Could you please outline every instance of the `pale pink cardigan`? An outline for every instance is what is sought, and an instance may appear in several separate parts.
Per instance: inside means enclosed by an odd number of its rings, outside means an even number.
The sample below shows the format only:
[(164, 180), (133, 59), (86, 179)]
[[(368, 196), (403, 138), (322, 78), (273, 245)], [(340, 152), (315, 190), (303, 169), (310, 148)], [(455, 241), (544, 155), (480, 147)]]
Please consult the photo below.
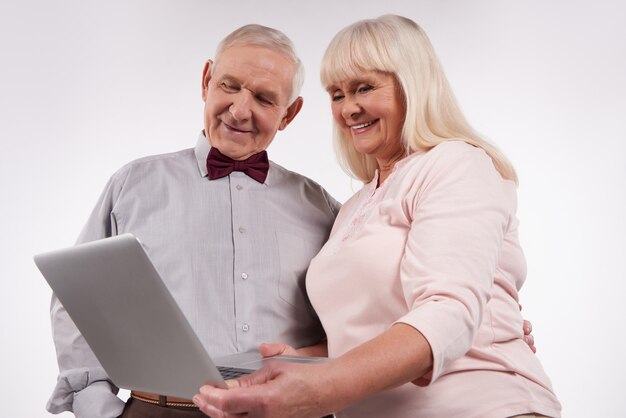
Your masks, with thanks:
[(378, 189), (376, 178), (352, 197), (341, 209), (328, 242), (312, 262), (307, 275), (307, 287), (310, 298), (326, 330), (330, 357), (336, 357), (383, 332), (397, 322), (409, 324), (424, 334), (432, 349), (434, 361), (433, 371), (423, 379), (377, 395), (344, 411), (342, 417), (460, 417), (501, 418), (534, 411), (549, 416), (560, 416), (560, 405), (537, 357), (522, 340), (522, 318), (518, 304), (518, 292), (526, 277), (525, 259), (518, 240), (516, 209), (516, 185), (511, 181), (503, 180), (484, 151), (460, 141), (449, 141), (425, 153), (416, 153), (398, 162), (389, 177)]

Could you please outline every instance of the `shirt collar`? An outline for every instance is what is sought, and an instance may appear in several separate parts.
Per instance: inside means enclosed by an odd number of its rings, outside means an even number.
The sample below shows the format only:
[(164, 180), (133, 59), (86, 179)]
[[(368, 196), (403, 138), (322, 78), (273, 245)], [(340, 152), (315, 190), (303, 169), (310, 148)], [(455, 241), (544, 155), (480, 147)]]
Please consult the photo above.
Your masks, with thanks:
[(199, 172), (202, 177), (207, 177), (208, 174), (206, 164), (207, 157), (211, 147), (208, 142), (208, 140), (205, 136), (203, 131), (201, 131), (198, 137), (196, 145), (194, 151), (198, 166)]

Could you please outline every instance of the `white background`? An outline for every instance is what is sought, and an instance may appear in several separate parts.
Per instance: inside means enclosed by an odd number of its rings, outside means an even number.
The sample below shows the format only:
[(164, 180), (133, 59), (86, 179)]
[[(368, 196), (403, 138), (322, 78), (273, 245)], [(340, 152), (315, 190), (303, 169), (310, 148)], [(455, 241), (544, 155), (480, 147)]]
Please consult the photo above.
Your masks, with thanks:
[(528, 281), (521, 294), (525, 317), (534, 322), (539, 357), (552, 380), (566, 417), (623, 416), (625, 333), (626, 252), (623, 240), (626, 234), (626, 42), (625, 7), (622, 2), (557, 0), (493, 1), (224, 1), (193, 0), (3, 1), (0, 5), (0, 163), (0, 240), (1, 318), (0, 375), (3, 417), (45, 417), (45, 403), (55, 383), (57, 369), (48, 316), (50, 291), (32, 262), (32, 254), (72, 244), (109, 176), (124, 163), (141, 156), (192, 147), (202, 126), (201, 69), (221, 38), (240, 25), (255, 22), (279, 28), (292, 37), (307, 68), (303, 111), (287, 130), (279, 134), (269, 150), (272, 160), (314, 178), (342, 202), (361, 185), (340, 172), (331, 150), (329, 102), (317, 79), (321, 55), (334, 32), (359, 19), (395, 12), (419, 22), (429, 34), (470, 122), (506, 152), (519, 171), (521, 238), (529, 263)]

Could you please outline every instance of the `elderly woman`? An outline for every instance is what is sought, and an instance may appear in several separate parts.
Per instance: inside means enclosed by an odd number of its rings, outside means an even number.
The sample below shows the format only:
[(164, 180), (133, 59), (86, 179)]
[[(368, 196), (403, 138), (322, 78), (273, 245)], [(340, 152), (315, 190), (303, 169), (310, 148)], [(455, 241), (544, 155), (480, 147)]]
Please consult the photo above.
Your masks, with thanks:
[[(210, 417), (314, 417), (337, 411), (341, 417), (465, 417), (560, 416), (560, 406), (542, 366), (522, 338), (522, 319), (518, 307), (518, 292), (525, 280), (526, 264), (518, 239), (516, 212), (516, 174), (510, 163), (497, 149), (480, 138), (463, 117), (427, 36), (415, 22), (399, 16), (387, 16), (355, 23), (338, 33), (329, 46), (322, 61), (321, 80), (330, 94), (337, 148), (345, 168), (366, 185), (342, 207), (327, 243), (312, 262), (307, 275), (307, 291), (327, 333), (328, 363), (321, 365), (295, 365), (276, 362), (234, 383), (230, 391), (204, 386), (194, 400)], [(264, 354), (297, 353), (295, 349), (280, 344), (261, 347)]]

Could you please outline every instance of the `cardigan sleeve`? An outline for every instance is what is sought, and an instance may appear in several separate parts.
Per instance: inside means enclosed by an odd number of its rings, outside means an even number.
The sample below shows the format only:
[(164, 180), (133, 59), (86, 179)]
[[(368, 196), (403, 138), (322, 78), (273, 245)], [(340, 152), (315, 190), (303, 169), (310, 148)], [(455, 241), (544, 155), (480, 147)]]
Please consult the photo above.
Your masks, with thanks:
[(433, 155), (417, 176), (417, 180), (405, 198), (406, 209), (411, 215), (411, 224), (400, 269), (402, 288), (409, 312), (397, 321), (408, 324), (421, 332), (430, 344), (433, 357), (433, 371), (413, 383), (425, 386), (440, 377), (449, 363), (462, 356), (470, 349), (481, 323), (484, 308), (488, 300), (509, 215), (503, 188), (503, 180), (483, 150), (461, 143), (459, 145), (439, 146), (430, 151)]

